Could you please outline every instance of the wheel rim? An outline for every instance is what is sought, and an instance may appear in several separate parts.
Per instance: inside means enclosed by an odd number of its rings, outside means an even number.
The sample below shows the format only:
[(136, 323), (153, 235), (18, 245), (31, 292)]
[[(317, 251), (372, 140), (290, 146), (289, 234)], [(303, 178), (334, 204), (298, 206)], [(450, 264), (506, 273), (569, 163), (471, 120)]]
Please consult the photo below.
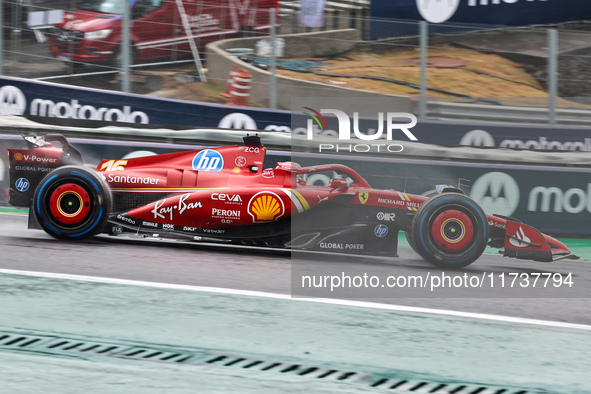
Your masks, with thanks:
[(89, 215), (91, 206), (91, 200), (89, 195), (82, 186), (71, 183), (58, 186), (51, 194), (49, 198), (50, 211), (55, 220), (64, 225), (75, 225), (80, 223), (86, 219)]
[(458, 210), (446, 210), (435, 217), (432, 223), (431, 230), (431, 235), (434, 243), (443, 251), (450, 253), (457, 253), (466, 249), (472, 243), (474, 236), (474, 226), (472, 221), (466, 213)]

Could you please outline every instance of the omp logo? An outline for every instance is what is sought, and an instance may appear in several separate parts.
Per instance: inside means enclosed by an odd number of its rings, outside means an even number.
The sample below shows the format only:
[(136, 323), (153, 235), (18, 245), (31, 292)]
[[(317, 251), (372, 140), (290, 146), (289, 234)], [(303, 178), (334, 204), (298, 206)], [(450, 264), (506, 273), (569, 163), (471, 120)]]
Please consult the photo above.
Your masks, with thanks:
[(418, 11), (425, 20), (432, 23), (438, 23), (445, 22), (454, 15), (458, 8), (460, 0), (416, 0)]
[(256, 122), (249, 116), (245, 114), (241, 113), (232, 113), (223, 117), (218, 124), (218, 128), (237, 129), (256, 130), (257, 126)]
[(374, 234), (379, 238), (385, 237), (388, 233), (388, 228), (387, 226), (383, 224), (380, 224), (376, 226), (374, 230)]
[(55, 102), (51, 100), (41, 99), (37, 98), (32, 101), (30, 107), (30, 114), (34, 116), (76, 119), (87, 120), (95, 120), (126, 123), (134, 123), (149, 124), (149, 119), (148, 115), (140, 111), (131, 111), (131, 107), (124, 105), (123, 110), (116, 108), (104, 108), (106, 107), (96, 108), (91, 105), (80, 105), (77, 100), (71, 100), (70, 103), (66, 102)]
[(565, 191), (557, 187), (545, 187), (539, 186), (532, 189), (529, 194), (528, 205), (528, 211), (554, 212), (559, 213), (564, 211), (573, 214), (577, 214), (584, 211), (591, 212), (591, 183), (587, 183), (587, 191), (579, 188), (572, 188)]
[(192, 164), (193, 170), (201, 171), (218, 172), (222, 170), (224, 163), (222, 155), (218, 152), (213, 150), (206, 149), (198, 153), (194, 158)]
[(471, 188), (470, 197), (476, 201), (488, 213), (494, 213), (506, 216), (510, 216), (516, 209), (519, 203), (520, 195), (520, 191), (516, 181), (512, 177), (505, 173), (499, 172), (490, 172), (483, 175), (476, 180)]
[(15, 185), (16, 189), (20, 192), (24, 192), (28, 190), (30, 185), (30, 182), (25, 178), (19, 178), (15, 183)]
[(26, 99), (22, 91), (16, 87), (9, 85), (5, 85), (0, 88), (0, 115), (13, 115), (20, 116), (24, 114), (26, 109)]
[(461, 145), (474, 146), (480, 146), (493, 147), (495, 146), (495, 142), (491, 134), (483, 130), (477, 130), (473, 130), (465, 134), (462, 138), (460, 142)]
[(394, 213), (389, 213), (379, 212), (375, 215), (378, 220), (389, 221), (395, 221), (396, 214)]
[(273, 221), (284, 215), (285, 209), (282, 199), (277, 194), (270, 192), (259, 192), (252, 197), (248, 205), (248, 212), (253, 219), (254, 223)]
[(509, 242), (512, 245), (516, 247), (521, 248), (529, 246), (531, 242), (530, 238), (526, 236), (522, 227), (520, 225), (519, 229), (514, 236), (510, 237)]

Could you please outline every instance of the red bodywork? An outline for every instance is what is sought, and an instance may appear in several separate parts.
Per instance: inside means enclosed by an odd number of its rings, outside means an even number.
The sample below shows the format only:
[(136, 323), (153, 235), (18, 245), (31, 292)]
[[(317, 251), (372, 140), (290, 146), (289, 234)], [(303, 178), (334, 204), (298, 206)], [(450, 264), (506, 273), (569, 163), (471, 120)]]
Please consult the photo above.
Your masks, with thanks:
[[(82, 156), (63, 136), (51, 135), (44, 138), (26, 137), (30, 150), (9, 150), (11, 184), (9, 201), (16, 206), (33, 206), (44, 230), (59, 238), (80, 238), (100, 232), (115, 234), (126, 232), (246, 244), (307, 249), (396, 255), (398, 231), (405, 231), (412, 248), (428, 260), (432, 249), (439, 251), (430, 261), (436, 265), (449, 267), (464, 266), (475, 260), (487, 245), (501, 249), (504, 256), (541, 261), (575, 258), (563, 243), (512, 218), (486, 214), (459, 190), (446, 186), (438, 196), (427, 197), (394, 190), (373, 189), (357, 172), (343, 165), (333, 164), (303, 167), (293, 162), (280, 162), (273, 168), (263, 169), (266, 149), (257, 137), (245, 137), (245, 146), (230, 146), (126, 159), (101, 161), (94, 172), (81, 168)], [(64, 149), (53, 148), (46, 141), (59, 141)], [(321, 175), (325, 177), (322, 185), (316, 182)], [(294, 225), (294, 217), (303, 219)], [(456, 257), (457, 263), (445, 263)]]
[[(114, 193), (157, 193), (164, 197), (144, 206), (129, 210), (128, 217), (143, 221), (194, 228), (218, 229), (277, 221), (328, 203), (341, 195), (346, 195), (350, 204), (399, 210), (413, 215), (428, 198), (423, 196), (391, 190), (375, 190), (354, 170), (339, 164), (322, 165), (302, 168), (297, 163), (287, 162), (280, 163), (273, 169), (262, 169), (265, 153), (265, 147), (250, 147), (230, 146), (208, 150), (176, 153), (124, 160), (103, 160), (96, 168), (104, 177)], [(487, 218), (493, 246), (505, 248), (505, 255), (518, 258), (526, 251), (539, 252), (538, 260), (551, 261), (553, 256), (570, 255), (568, 248), (561, 242), (513, 219), (487, 214)], [(323, 186), (309, 185), (303, 180), (305, 176), (326, 171), (334, 171), (347, 177), (354, 182), (348, 184)], [(218, 169), (209, 163), (213, 170), (195, 170), (200, 152), (219, 152), (222, 161)], [(411, 230), (402, 222), (399, 229), (406, 231)]]

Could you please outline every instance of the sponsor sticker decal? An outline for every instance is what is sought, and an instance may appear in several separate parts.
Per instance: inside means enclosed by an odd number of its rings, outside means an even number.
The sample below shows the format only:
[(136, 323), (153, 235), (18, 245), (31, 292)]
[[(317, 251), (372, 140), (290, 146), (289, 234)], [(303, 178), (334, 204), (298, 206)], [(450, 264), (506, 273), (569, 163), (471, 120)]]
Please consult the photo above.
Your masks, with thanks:
[(374, 234), (379, 238), (381, 238), (385, 237), (388, 233), (388, 228), (387, 226), (383, 224), (380, 224), (376, 226), (374, 230)]
[(525, 233), (522, 227), (520, 225), (519, 229), (514, 236), (515, 237), (510, 237), (509, 241), (511, 245), (512, 245), (519, 248), (523, 248), (529, 246), (531, 242), (531, 240)]
[(241, 167), (245, 166), (247, 162), (246, 158), (242, 156), (237, 156), (235, 160), (235, 164), (237, 167)]
[(368, 201), (369, 195), (369, 193), (365, 192), (360, 192), (358, 196), (359, 196), (359, 201), (362, 203), (360, 204), (364, 204)]
[(15, 183), (15, 185), (16, 189), (20, 192), (25, 192), (29, 189), (30, 185), (30, 183), (28, 179), (24, 178), (19, 178)]
[(193, 169), (199, 171), (217, 172), (221, 171), (224, 165), (224, 161), (222, 156), (218, 151), (206, 149), (196, 154), (193, 160), (192, 165)]
[(285, 213), (285, 208), (283, 202), (276, 193), (269, 192), (259, 192), (252, 197), (248, 205), (248, 212), (253, 219), (253, 223), (267, 222), (276, 220)]

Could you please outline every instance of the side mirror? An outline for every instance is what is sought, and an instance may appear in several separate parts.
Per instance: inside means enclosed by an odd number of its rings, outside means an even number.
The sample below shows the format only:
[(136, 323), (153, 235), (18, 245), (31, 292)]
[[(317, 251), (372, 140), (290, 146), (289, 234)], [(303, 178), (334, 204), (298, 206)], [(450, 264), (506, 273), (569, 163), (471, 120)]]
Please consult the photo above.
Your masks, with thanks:
[(335, 179), (331, 179), (328, 186), (334, 189), (340, 189), (344, 190), (348, 189), (348, 184), (346, 179), (338, 178), (333, 178)]

